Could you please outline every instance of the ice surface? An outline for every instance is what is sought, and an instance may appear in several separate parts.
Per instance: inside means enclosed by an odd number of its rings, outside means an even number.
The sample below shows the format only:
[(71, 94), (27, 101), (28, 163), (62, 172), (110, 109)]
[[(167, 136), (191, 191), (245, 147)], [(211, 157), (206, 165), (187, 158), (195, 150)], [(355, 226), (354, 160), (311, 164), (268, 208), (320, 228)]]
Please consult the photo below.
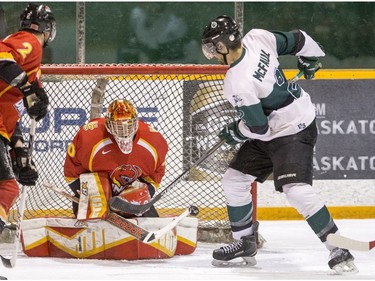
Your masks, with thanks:
[[(256, 256), (258, 264), (251, 268), (216, 268), (211, 265), (211, 252), (222, 244), (199, 243), (195, 252), (187, 256), (177, 256), (169, 259), (159, 260), (120, 261), (49, 258), (37, 258), (27, 257), (23, 253), (19, 254), (16, 266), (12, 269), (0, 268), (0, 275), (4, 276), (11, 280), (216, 280), (223, 280), (227, 281), (234, 280), (375, 280), (375, 249), (367, 252), (352, 252), (355, 258), (355, 262), (359, 270), (358, 274), (341, 276), (335, 274), (327, 265), (329, 252), (318, 239), (305, 221), (260, 221), (260, 232), (267, 241)], [(335, 220), (342, 234), (351, 238), (366, 241), (375, 239), (375, 219), (368, 219), (364, 220)], [(2, 254), (7, 252), (4, 246), (0, 249)]]

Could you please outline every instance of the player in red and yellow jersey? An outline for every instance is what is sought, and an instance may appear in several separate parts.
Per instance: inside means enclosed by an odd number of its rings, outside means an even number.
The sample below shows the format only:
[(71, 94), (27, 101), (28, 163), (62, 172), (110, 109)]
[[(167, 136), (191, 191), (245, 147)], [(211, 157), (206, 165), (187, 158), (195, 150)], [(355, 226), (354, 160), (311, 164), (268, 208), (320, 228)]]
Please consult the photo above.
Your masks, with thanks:
[[(21, 24), (19, 31), (9, 35), (0, 41), (0, 234), (4, 226), (9, 211), (19, 194), (19, 189), (16, 179), (23, 185), (34, 185), (38, 175), (34, 165), (26, 165), (27, 148), (23, 148), (23, 136), (17, 128), (17, 124), (25, 109), (30, 116), (38, 121), (46, 115), (49, 102), (48, 97), (40, 82), (40, 66), (42, 58), (42, 49), (55, 38), (56, 30), (54, 15), (48, 6), (29, 4), (20, 16)], [(13, 147), (12, 154), (13, 161), (9, 158), (8, 146)], [(14, 165), (12, 170), (12, 161)]]
[[(68, 149), (64, 166), (64, 175), (70, 187), (78, 198), (82, 190), (80, 177), (84, 174), (99, 173), (109, 184), (104, 184), (100, 189), (110, 186), (109, 196), (123, 196), (128, 200), (144, 204), (152, 197), (159, 185), (165, 173), (165, 160), (168, 149), (168, 145), (163, 136), (150, 125), (139, 120), (136, 108), (127, 100), (115, 100), (109, 105), (105, 117), (94, 119), (80, 128)], [(151, 209), (145, 216), (157, 216), (156, 209)], [(79, 206), (73, 203), (73, 209), (76, 215)]]

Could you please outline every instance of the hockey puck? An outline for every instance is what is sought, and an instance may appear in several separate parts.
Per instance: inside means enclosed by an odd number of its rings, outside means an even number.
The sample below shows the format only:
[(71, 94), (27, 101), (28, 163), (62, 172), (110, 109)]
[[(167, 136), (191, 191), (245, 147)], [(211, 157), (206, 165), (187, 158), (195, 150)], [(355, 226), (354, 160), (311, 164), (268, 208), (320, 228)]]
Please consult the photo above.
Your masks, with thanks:
[(193, 205), (189, 207), (189, 211), (190, 215), (196, 216), (197, 214), (198, 216), (199, 210), (195, 205), (194, 207)]

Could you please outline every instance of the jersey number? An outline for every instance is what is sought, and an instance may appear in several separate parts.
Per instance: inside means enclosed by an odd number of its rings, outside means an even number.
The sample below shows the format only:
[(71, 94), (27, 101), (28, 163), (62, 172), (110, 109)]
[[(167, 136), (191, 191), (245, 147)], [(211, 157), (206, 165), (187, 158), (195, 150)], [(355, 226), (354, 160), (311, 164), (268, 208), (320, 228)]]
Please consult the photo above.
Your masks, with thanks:
[(19, 52), (23, 59), (25, 59), (27, 55), (31, 53), (32, 51), (32, 45), (30, 43), (26, 42), (25, 41), (22, 45), (26, 48), (17, 49), (18, 53)]

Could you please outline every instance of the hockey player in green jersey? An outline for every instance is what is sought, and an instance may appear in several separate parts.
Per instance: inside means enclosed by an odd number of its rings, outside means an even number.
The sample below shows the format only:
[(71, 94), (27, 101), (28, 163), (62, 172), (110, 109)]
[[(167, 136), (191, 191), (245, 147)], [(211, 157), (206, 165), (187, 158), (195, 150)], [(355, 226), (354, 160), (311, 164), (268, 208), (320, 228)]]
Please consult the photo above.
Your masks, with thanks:
[[(313, 231), (329, 251), (329, 267), (338, 273), (357, 272), (353, 257), (348, 250), (334, 247), (326, 242), (327, 234), (338, 233), (338, 229), (327, 208), (312, 187), (313, 173), (313, 153), (317, 138), (317, 133), (315, 109), (309, 95), (298, 84), (288, 82), (278, 60), (280, 55), (292, 55), (297, 57), (298, 67), (306, 79), (312, 79), (319, 64), (319, 57), (325, 56), (323, 48), (301, 29), (288, 32), (281, 32), (253, 29), (242, 38), (237, 23), (229, 16), (219, 16), (211, 21), (204, 29), (202, 39), (202, 51), (208, 59), (216, 58), (222, 65), (230, 65), (224, 79), (223, 94), (236, 110), (241, 118), (225, 126), (219, 133), (219, 138), (225, 140), (228, 145), (242, 144), (223, 177), (222, 184), (227, 203), (227, 209), (234, 242), (218, 249), (213, 252), (213, 266), (228, 266), (242, 264), (254, 265), (257, 252), (256, 241), (257, 223), (253, 224), (252, 219), (253, 206), (250, 190), (253, 180), (262, 183), (273, 173), (275, 189), (285, 194), (289, 202), (306, 220)], [(241, 263), (236, 262), (237, 258), (243, 258)]]

